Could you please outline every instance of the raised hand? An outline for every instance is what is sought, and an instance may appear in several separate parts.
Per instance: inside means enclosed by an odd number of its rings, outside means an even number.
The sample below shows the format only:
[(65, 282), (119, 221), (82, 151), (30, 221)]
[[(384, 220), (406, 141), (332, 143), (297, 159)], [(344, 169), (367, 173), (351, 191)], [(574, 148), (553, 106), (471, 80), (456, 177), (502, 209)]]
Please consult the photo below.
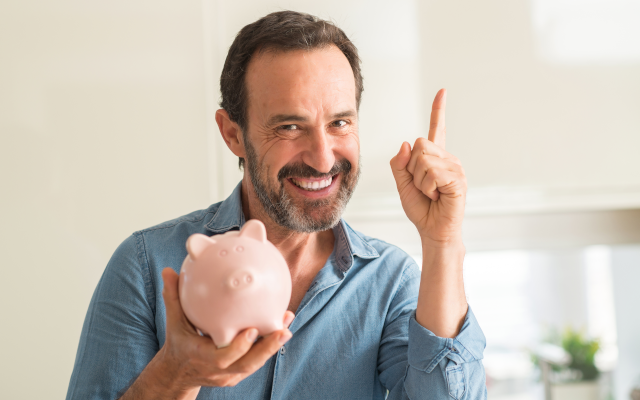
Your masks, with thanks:
[(407, 141), (402, 144), (399, 153), (391, 159), (390, 163), (404, 211), (412, 223), (416, 226), (423, 241), (427, 240), (434, 246), (446, 245), (461, 241), (461, 231), (467, 187), (466, 177), (459, 160), (454, 156), (445, 151), (446, 128), (445, 123), (446, 89), (440, 89), (433, 102), (428, 138), (418, 138), (414, 144), (413, 149)]

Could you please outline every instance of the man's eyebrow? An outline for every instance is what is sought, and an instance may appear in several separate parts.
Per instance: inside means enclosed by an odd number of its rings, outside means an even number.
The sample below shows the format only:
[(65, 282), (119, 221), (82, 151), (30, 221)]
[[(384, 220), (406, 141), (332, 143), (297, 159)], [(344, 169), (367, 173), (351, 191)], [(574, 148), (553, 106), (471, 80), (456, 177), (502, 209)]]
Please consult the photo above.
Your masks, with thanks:
[(267, 126), (271, 126), (279, 124), (283, 122), (304, 122), (308, 120), (306, 118), (299, 115), (291, 114), (278, 114), (269, 118), (267, 122)]
[[(266, 126), (272, 126), (277, 125), (284, 122), (306, 122), (307, 118), (299, 115), (293, 114), (276, 114), (268, 119)], [(346, 110), (333, 114), (330, 119), (336, 119), (352, 117), (356, 116), (355, 110)]]
[(350, 117), (354, 117), (357, 115), (356, 114), (355, 110), (346, 110), (335, 114), (333, 114), (331, 119), (337, 119)]

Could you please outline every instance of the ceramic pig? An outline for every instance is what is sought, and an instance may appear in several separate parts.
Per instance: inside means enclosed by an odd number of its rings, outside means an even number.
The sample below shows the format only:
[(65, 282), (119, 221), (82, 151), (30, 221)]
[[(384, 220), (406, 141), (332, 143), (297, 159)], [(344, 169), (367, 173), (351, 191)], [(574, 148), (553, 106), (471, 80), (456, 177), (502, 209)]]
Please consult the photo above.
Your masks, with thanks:
[(183, 263), (179, 280), (179, 292), (181, 304), (185, 314), (192, 324), (203, 334), (210, 336), (218, 348), (227, 346), (240, 331), (249, 328), (256, 328), (261, 336), (283, 329), (283, 317), (290, 301), (292, 285), (290, 273), (286, 261), (274, 245), (268, 241), (263, 223), (257, 220), (248, 220), (240, 231), (232, 231), (211, 237), (201, 234), (194, 234), (189, 237), (186, 243), (188, 254)]

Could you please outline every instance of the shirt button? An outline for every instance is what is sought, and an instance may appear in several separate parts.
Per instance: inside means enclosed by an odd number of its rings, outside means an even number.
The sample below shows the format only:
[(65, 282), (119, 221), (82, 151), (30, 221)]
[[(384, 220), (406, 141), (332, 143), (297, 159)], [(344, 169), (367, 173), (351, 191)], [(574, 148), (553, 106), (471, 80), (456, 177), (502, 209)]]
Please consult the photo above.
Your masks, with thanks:
[(283, 346), (282, 348), (281, 346), (280, 353), (282, 355), (284, 355), (286, 351), (285, 346)]

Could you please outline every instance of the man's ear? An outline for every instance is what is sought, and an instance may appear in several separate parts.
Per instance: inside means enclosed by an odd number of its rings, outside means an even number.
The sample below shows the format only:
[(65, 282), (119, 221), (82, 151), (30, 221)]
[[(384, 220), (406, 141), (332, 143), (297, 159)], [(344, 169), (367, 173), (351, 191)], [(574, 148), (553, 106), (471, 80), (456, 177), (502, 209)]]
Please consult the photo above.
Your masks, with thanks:
[(242, 158), (246, 158), (244, 144), (242, 135), (242, 131), (237, 123), (231, 120), (225, 109), (220, 109), (216, 111), (215, 118), (224, 141), (231, 151), (237, 156)]

